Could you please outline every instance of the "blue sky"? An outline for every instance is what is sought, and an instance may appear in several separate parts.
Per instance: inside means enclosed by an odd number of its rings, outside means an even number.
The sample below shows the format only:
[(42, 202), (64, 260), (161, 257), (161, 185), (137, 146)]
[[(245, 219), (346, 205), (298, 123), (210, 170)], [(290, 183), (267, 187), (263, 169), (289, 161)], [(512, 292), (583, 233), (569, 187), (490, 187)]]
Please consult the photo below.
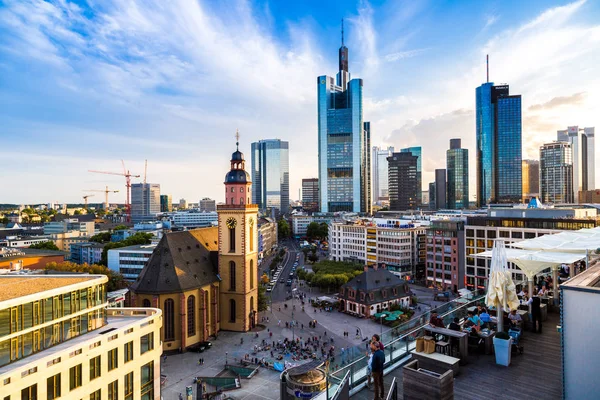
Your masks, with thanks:
[[(344, 17), (351, 76), (364, 78), (364, 119), (372, 121), (372, 145), (423, 146), (424, 187), (433, 177), (434, 168), (443, 168), (449, 138), (459, 137), (470, 151), (472, 197), (474, 193), (475, 88), (485, 80), (485, 54), (490, 53), (490, 80), (509, 83), (513, 94), (523, 94), (523, 157), (538, 158), (539, 145), (553, 140), (566, 125), (599, 126), (600, 78), (597, 65), (600, 57), (600, 1), (336, 1), (282, 1), (102, 0), (80, 1), (0, 0), (0, 150), (2, 186), (0, 203), (81, 202), (82, 189), (124, 186), (121, 178), (87, 173), (88, 169), (120, 171), (122, 158), (132, 172), (143, 173), (144, 160), (148, 158), (148, 181), (160, 183), (162, 192), (194, 202), (205, 195), (222, 201), (222, 183), (234, 145), (234, 132), (239, 127), (242, 150), (249, 156), (250, 142), (267, 138), (279, 138), (290, 141), (291, 198), (297, 198), (301, 179), (317, 175), (316, 75), (336, 75), (340, 19)], [(123, 201), (123, 189), (112, 201)]]

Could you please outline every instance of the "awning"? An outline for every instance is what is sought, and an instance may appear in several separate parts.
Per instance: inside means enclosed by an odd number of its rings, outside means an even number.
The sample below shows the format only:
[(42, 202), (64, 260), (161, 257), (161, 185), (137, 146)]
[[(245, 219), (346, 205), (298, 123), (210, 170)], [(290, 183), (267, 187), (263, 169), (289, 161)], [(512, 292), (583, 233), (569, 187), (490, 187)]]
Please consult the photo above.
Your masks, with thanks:
[(594, 251), (600, 247), (600, 228), (593, 228), (591, 229), (582, 229), (575, 231), (568, 231), (555, 234), (550, 234), (531, 239), (510, 243), (510, 247), (514, 247), (527, 250), (554, 251), (558, 252), (581, 253), (585, 255), (587, 251)]

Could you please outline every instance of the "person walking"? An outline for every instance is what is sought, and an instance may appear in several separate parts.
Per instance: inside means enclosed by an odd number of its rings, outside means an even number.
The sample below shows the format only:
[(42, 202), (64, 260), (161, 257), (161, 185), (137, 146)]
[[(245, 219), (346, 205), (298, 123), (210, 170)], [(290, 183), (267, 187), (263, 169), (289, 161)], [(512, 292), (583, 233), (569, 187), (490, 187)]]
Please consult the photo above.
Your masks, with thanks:
[(382, 350), (379, 342), (374, 341), (370, 344), (373, 355), (371, 362), (371, 368), (374, 385), (374, 400), (382, 400), (384, 395), (383, 378), (383, 371), (384, 367), (385, 357), (383, 350)]

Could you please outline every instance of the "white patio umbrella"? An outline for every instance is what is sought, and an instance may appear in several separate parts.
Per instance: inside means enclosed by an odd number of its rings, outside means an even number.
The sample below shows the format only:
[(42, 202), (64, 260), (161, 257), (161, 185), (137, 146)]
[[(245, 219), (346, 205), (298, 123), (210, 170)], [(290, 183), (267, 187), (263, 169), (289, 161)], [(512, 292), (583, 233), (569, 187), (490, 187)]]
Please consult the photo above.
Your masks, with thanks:
[(517, 309), (519, 304), (514, 283), (510, 272), (507, 267), (507, 256), (504, 241), (496, 240), (492, 252), (490, 275), (488, 281), (488, 290), (486, 296), (486, 305), (495, 307), (497, 311), (498, 331), (503, 332), (503, 309)]

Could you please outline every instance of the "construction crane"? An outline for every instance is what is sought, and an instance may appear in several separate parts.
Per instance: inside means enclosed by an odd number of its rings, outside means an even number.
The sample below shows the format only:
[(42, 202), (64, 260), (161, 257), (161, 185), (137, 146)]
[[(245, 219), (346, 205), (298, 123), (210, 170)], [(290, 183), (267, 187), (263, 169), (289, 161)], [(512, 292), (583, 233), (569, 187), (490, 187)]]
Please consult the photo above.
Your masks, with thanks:
[(133, 177), (138, 179), (140, 175), (131, 174), (130, 171), (125, 168), (124, 160), (120, 160), (122, 161), (123, 173), (92, 170), (88, 170), (88, 172), (97, 173), (107, 174), (112, 175), (124, 176), (126, 180), (126, 200), (125, 204), (126, 212), (126, 221), (129, 222), (131, 221), (131, 208), (130, 201), (131, 179)]
[(88, 199), (89, 197), (93, 197), (95, 195), (91, 194), (93, 195), (85, 195), (83, 196), (84, 202), (84, 206), (87, 210), (88, 203)]
[(120, 191), (118, 190), (109, 190), (108, 186), (106, 186), (105, 190), (89, 189), (83, 191), (90, 192), (98, 192), (105, 193), (105, 198), (104, 209), (107, 210), (109, 209), (109, 204), (108, 197), (109, 193), (117, 193)]

